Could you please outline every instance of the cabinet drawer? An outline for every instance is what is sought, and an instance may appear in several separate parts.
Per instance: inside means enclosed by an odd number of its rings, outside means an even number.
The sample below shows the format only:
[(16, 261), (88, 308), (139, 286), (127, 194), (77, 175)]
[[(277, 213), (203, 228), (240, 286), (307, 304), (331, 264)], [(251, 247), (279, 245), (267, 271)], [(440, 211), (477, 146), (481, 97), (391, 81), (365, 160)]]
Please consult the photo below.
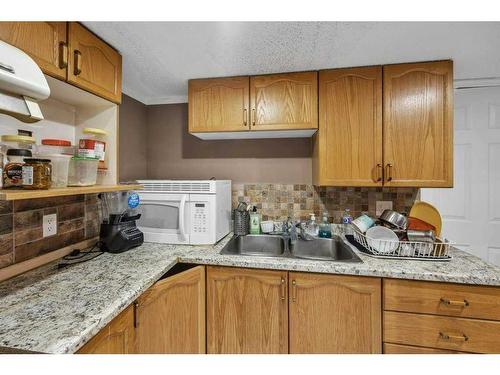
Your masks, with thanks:
[(386, 311), (384, 314), (384, 342), (453, 350), (480, 353), (500, 353), (500, 322), (439, 316)]
[(423, 282), (402, 280), (384, 279), (384, 310), (434, 314), (439, 315), (485, 319), (500, 320), (500, 288), (496, 287), (480, 286), (475, 286), (429, 282)]
[(452, 350), (438, 349), (434, 348), (420, 347), (388, 343), (384, 343), (383, 348), (383, 353), (386, 354), (465, 354), (462, 352)]

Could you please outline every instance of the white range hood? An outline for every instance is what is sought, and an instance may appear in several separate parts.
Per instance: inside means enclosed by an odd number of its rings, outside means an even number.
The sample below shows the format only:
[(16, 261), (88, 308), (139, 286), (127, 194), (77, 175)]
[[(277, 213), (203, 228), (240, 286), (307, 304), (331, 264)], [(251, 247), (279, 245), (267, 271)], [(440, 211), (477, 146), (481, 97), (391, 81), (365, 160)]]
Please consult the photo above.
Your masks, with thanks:
[(41, 70), (35, 62), (27, 54), (15, 47), (0, 40), (0, 112), (14, 117), (24, 122), (34, 122), (44, 119), (37, 101), (47, 99), (50, 95), (50, 89), (44, 76)]

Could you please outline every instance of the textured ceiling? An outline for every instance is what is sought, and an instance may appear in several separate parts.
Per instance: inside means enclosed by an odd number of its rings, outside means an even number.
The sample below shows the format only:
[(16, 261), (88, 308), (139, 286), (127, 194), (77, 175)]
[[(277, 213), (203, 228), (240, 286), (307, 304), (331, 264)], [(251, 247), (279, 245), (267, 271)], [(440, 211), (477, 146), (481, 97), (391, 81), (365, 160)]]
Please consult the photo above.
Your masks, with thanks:
[(486, 23), (404, 23), (374, 22), (152, 22), (84, 22), (85, 25), (120, 51), (123, 56), (123, 91), (128, 95), (146, 104), (187, 102), (187, 80), (192, 78), (255, 74), (367, 65), (452, 58), (455, 63), (455, 79), (500, 77), (500, 22)]

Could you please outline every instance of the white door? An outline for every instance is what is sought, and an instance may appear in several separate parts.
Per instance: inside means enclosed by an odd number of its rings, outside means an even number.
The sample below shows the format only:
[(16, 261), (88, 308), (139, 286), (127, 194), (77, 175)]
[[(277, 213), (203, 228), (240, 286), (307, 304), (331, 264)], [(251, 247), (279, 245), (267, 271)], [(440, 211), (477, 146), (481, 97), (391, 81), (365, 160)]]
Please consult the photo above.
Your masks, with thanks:
[(455, 89), (454, 144), (454, 189), (421, 189), (421, 199), (435, 205), (440, 211), (443, 218), (443, 236), (456, 243), (462, 249), (500, 266), (500, 87), (482, 87), (484, 88)]

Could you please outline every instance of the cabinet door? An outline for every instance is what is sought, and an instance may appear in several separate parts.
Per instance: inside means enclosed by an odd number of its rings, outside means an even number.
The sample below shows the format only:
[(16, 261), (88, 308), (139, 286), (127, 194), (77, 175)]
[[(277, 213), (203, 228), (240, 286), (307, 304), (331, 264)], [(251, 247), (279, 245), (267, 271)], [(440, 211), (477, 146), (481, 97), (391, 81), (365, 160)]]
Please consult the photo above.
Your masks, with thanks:
[(223, 267), (207, 267), (207, 353), (288, 353), (288, 316), (287, 293), (287, 272)]
[(70, 53), (68, 71), (68, 82), (104, 98), (117, 103), (121, 102), (122, 59), (119, 53), (84, 27), (76, 22), (69, 23), (69, 47)]
[(141, 295), (137, 301), (136, 340), (138, 353), (169, 353), (188, 354), (205, 353), (205, 273), (204, 266), (199, 266), (166, 278), (158, 282)]
[(254, 130), (281, 130), (304, 129), (317, 129), (318, 125), (317, 73), (318, 72), (303, 72), (299, 73), (291, 73), (257, 76), (251, 76), (250, 81), (251, 115), (251, 128)]
[(319, 105), (320, 121), (318, 133), (316, 134), (314, 147), (318, 148), (316, 156), (313, 160), (315, 181), (315, 185), (340, 186), (382, 186), (382, 67), (367, 67), (365, 68), (338, 69), (319, 72)]
[(381, 280), (377, 278), (299, 273), (294, 272), (289, 274), (290, 281), (290, 305), (289, 309), (290, 323), (290, 353), (381, 353), (382, 340), (381, 335)]
[(239, 131), (249, 131), (248, 123), (249, 87), (249, 76), (243, 77), (237, 77), (206, 79), (195, 79), (189, 81), (188, 94), (188, 122), (189, 132), (216, 132)]
[(42, 70), (46, 74), (62, 79), (66, 79), (66, 73), (68, 53), (67, 46), (67, 22), (0, 22), (0, 39), (22, 50), (32, 57)]
[(135, 338), (134, 325), (134, 310), (133, 306), (129, 306), (119, 315), (113, 320), (86, 344), (77, 352), (80, 354), (125, 354), (134, 353)]
[(436, 62), (404, 64), (384, 66), (384, 105), (384, 141), (383, 146), (385, 169), (385, 185), (391, 186), (438, 187), (453, 187), (453, 68), (452, 61), (440, 61)]

